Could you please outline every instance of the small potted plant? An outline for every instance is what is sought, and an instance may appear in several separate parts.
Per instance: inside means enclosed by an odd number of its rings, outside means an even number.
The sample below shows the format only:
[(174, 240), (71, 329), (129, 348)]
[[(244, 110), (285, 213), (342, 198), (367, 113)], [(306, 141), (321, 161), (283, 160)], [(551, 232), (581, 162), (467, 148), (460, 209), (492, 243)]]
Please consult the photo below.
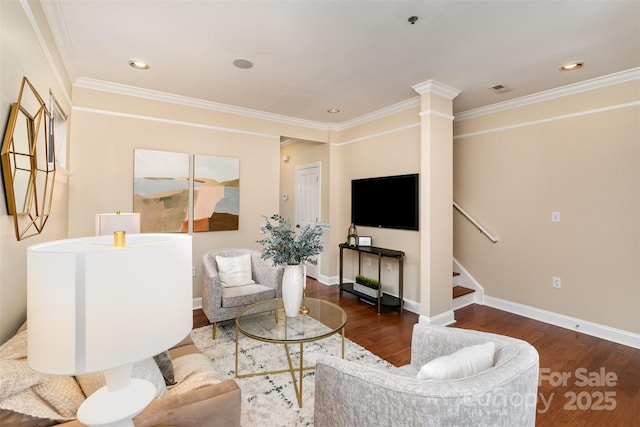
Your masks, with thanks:
[(356, 283), (354, 283), (354, 290), (376, 299), (378, 295), (378, 290), (380, 285), (378, 280), (368, 278), (362, 275), (356, 275)]
[(298, 313), (302, 300), (304, 282), (303, 263), (317, 264), (315, 257), (322, 253), (324, 246), (322, 235), (325, 229), (330, 228), (326, 223), (320, 223), (313, 226), (307, 225), (303, 227), (296, 225), (294, 230), (290, 221), (277, 213), (269, 217), (263, 216), (266, 221), (259, 231), (267, 236), (257, 242), (263, 246), (261, 253), (262, 259), (272, 259), (274, 265), (281, 264), (285, 265), (282, 286), (282, 295), (285, 312), (288, 317), (295, 317)]

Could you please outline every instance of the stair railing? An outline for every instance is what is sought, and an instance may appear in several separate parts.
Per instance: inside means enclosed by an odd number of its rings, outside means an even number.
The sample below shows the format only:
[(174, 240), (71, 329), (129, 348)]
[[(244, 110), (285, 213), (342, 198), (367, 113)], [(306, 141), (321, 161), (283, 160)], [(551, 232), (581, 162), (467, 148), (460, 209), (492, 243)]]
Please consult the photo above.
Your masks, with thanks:
[(453, 206), (479, 230), (483, 234), (488, 238), (494, 243), (495, 243), (499, 240), (494, 236), (480, 224), (467, 212), (459, 205), (453, 200)]

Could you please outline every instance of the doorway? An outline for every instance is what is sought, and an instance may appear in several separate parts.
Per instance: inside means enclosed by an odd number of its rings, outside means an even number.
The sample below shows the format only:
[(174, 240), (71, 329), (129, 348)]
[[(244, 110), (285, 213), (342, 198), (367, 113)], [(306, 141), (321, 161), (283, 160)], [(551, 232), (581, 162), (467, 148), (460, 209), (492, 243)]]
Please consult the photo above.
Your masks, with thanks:
[[(295, 180), (294, 184), (295, 188), (295, 223), (303, 227), (307, 225), (313, 226), (321, 221), (321, 162), (316, 162), (312, 163), (295, 166)], [(306, 271), (307, 276), (317, 279), (320, 269), (320, 258), (317, 258), (318, 265), (307, 264)]]

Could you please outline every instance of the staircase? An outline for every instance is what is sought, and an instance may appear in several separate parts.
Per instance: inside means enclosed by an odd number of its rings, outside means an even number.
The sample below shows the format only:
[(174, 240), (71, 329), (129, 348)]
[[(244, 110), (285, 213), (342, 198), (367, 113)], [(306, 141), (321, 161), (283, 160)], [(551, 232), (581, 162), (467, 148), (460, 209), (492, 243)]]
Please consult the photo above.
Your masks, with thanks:
[(457, 272), (453, 272), (453, 310), (458, 309), (471, 304), (474, 303), (473, 294), (476, 290), (457, 285), (455, 278), (461, 274)]

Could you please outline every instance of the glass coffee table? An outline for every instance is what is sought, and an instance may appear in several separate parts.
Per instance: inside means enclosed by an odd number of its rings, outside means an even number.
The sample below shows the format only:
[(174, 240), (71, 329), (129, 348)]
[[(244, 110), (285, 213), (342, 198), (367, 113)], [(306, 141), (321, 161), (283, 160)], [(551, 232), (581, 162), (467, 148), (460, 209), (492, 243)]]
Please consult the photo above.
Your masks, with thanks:
[[(345, 327), (347, 316), (344, 310), (335, 304), (321, 299), (306, 298), (304, 304), (310, 310), (305, 314), (298, 314), (295, 318), (285, 317), (282, 298), (259, 302), (248, 307), (238, 314), (236, 321), (236, 344), (235, 367), (236, 378), (242, 378), (254, 376), (290, 372), (292, 377), (298, 403), (302, 408), (302, 379), (304, 370), (314, 369), (314, 366), (305, 367), (303, 360), (303, 344), (324, 339), (341, 331), (342, 339), (342, 358), (344, 358), (344, 349)], [(238, 370), (239, 342), (238, 338), (240, 333), (250, 338), (265, 342), (277, 344), (283, 344), (286, 352), (289, 368), (274, 371), (240, 374)], [(299, 344), (300, 350), (299, 367), (294, 367), (291, 359), (288, 344)], [(299, 380), (295, 379), (298, 372)]]

